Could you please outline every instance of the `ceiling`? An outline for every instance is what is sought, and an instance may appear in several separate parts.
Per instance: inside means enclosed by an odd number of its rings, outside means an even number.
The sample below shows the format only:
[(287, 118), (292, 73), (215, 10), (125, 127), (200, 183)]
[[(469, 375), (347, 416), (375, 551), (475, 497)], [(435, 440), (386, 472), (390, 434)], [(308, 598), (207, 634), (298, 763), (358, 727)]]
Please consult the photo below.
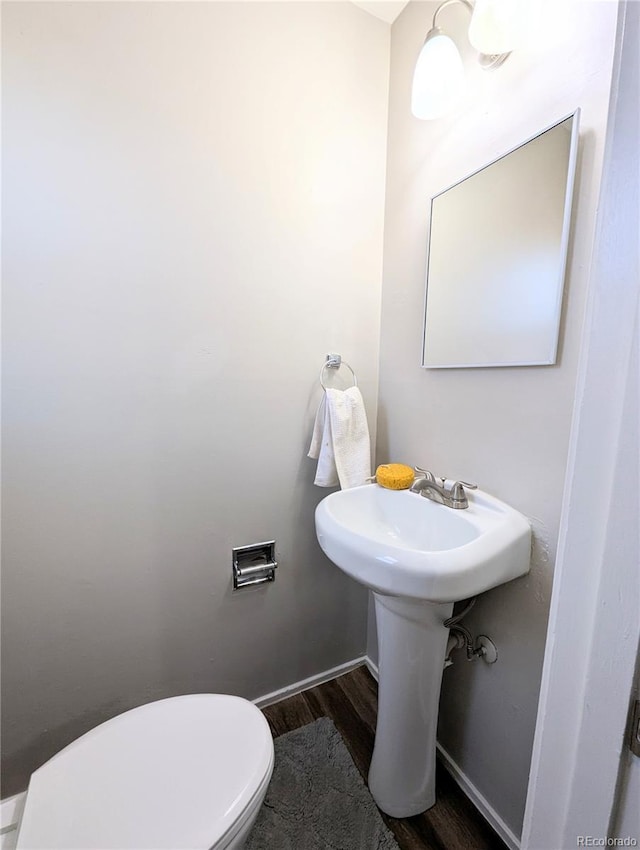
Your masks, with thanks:
[(387, 22), (392, 23), (408, 3), (408, 0), (351, 0), (356, 5), (378, 18)]

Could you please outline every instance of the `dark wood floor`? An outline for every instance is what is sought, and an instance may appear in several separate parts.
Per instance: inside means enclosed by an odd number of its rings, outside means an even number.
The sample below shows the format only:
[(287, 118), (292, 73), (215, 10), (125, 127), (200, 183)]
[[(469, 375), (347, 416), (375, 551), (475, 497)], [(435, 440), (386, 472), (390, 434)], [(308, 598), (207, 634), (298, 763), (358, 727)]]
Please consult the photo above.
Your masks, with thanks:
[[(377, 707), (377, 684), (365, 667), (361, 667), (347, 674), (264, 709), (274, 737), (293, 730), (324, 716), (331, 718), (340, 733), (365, 783), (373, 748)], [(393, 833), (401, 850), (507, 850), (506, 846), (462, 792), (443, 767), (438, 764), (437, 775), (437, 804), (422, 815), (404, 819), (394, 819), (383, 814), (384, 821)]]

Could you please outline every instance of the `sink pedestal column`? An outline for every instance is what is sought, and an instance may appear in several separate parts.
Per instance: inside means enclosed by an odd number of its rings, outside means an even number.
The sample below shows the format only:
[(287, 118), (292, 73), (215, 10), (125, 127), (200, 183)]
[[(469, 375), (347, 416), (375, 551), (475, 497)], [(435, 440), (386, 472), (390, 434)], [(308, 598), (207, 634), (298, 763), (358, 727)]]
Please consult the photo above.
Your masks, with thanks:
[(435, 804), (435, 777), (436, 735), (440, 690), (449, 631), (442, 624), (453, 613), (453, 603), (436, 603), (415, 599), (386, 596), (374, 592), (379, 654), (379, 687), (377, 724), (374, 750), (368, 778), (369, 789), (378, 806), (391, 817), (403, 818), (423, 812)]

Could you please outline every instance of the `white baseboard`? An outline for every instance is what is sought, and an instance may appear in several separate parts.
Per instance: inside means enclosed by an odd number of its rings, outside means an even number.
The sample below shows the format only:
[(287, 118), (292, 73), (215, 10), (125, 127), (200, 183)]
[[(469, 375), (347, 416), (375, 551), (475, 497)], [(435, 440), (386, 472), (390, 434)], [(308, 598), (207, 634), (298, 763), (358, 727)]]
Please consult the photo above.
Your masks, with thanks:
[[(26, 792), (22, 792), (13, 796), (0, 801), (0, 835), (10, 832), (16, 829), (19, 822), (26, 797)], [(1, 846), (5, 848), (4, 840)]]
[(376, 683), (379, 679), (379, 675), (378, 666), (367, 656), (365, 656), (364, 661), (365, 664), (371, 674), (376, 681)]
[(261, 709), (336, 678), (347, 673), (364, 664), (368, 665), (368, 660), (366, 656), (362, 656), (358, 658), (335, 667), (293, 684), (272, 692), (253, 700), (254, 704)]
[(491, 805), (442, 746), (437, 742), (437, 753), (443, 765), (465, 794), (508, 847), (512, 850), (520, 850), (520, 840), (507, 825)]

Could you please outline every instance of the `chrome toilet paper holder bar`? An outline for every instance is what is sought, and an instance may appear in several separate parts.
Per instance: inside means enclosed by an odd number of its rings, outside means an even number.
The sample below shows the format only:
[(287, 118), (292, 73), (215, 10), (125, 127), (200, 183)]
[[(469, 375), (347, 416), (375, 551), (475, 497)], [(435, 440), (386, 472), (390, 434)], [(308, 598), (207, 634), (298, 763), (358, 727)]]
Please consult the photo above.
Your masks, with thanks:
[(278, 565), (275, 555), (275, 540), (232, 548), (232, 564), (233, 586), (234, 590), (275, 581), (275, 571)]

